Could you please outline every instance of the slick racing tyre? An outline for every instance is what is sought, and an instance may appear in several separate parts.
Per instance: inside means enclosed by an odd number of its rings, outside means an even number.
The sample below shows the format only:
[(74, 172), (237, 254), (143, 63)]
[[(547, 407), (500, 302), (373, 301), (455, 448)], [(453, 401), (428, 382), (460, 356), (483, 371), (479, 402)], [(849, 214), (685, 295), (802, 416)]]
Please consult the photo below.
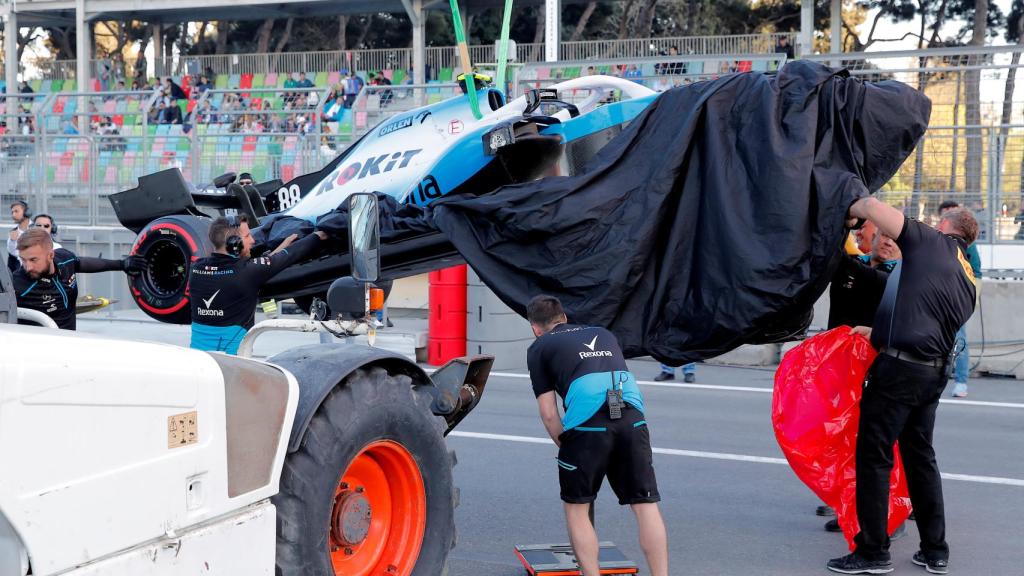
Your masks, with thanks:
[(149, 316), (166, 323), (190, 324), (189, 294), (187, 290), (190, 266), (193, 262), (210, 254), (213, 248), (208, 238), (210, 219), (191, 216), (175, 216), (158, 218), (141, 230), (133, 246), (131, 254), (143, 257), (146, 262), (146, 268), (142, 273), (128, 278), (131, 295), (139, 307)]
[(277, 509), (276, 576), (342, 576), (395, 575), (439, 576), (446, 573), (446, 563), (455, 538), (454, 516), (455, 498), (452, 476), (453, 456), (447, 451), (443, 437), (444, 421), (431, 413), (432, 394), (426, 386), (413, 386), (409, 376), (390, 374), (380, 366), (357, 370), (331, 391), (312, 418), (297, 451), (287, 455), (280, 482), (280, 492), (272, 499)]

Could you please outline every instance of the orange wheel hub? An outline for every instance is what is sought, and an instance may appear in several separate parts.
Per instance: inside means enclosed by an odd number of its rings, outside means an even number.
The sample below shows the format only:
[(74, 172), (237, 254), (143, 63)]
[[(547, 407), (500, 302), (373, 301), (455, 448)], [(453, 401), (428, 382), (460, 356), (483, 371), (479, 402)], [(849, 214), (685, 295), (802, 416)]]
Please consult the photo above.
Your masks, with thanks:
[(371, 443), (362, 449), (343, 474), (336, 492), (330, 521), (328, 544), (335, 573), (340, 576), (406, 575), (412, 572), (419, 554), (426, 526), (426, 500), (423, 479), (415, 460), (406, 448), (394, 441), (380, 440)]

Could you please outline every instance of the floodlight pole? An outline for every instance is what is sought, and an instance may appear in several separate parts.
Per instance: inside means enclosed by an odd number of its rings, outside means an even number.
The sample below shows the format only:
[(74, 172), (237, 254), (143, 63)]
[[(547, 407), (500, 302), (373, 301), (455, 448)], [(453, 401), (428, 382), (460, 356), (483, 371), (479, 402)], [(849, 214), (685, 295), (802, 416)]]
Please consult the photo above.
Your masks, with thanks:
[(559, 57), (559, 50), (561, 38), (561, 0), (545, 0), (545, 61), (550, 62), (558, 61)]

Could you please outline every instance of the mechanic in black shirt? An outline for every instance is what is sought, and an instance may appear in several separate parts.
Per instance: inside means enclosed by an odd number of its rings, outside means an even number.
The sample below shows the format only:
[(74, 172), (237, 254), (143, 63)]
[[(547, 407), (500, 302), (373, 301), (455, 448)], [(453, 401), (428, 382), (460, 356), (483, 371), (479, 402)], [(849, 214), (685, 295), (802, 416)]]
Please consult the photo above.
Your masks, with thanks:
[(60, 329), (76, 330), (76, 303), (78, 295), (77, 273), (89, 273), (107, 271), (124, 271), (130, 274), (141, 272), (145, 266), (145, 260), (136, 256), (130, 256), (122, 260), (113, 260), (89, 257), (80, 257), (63, 248), (54, 249), (50, 232), (43, 228), (30, 228), (19, 237), (17, 244), (21, 266), (13, 273), (13, 283), (19, 307), (37, 310), (52, 318)]
[[(657, 503), (660, 499), (652, 462), (652, 453), (642, 398), (634, 376), (628, 369), (615, 335), (603, 328), (569, 324), (558, 298), (542, 295), (531, 299), (526, 313), (537, 340), (530, 347), (527, 354), (528, 368), (544, 427), (559, 448), (558, 459), (560, 488), (572, 545), (584, 576), (597, 576), (599, 572), (599, 543), (588, 513), (606, 476), (621, 505), (630, 505), (637, 517), (640, 541), (653, 576), (668, 576), (667, 536)], [(556, 394), (562, 397), (565, 415), (559, 420)]]
[(909, 218), (871, 196), (856, 201), (849, 209), (850, 217), (871, 219), (883, 233), (895, 238), (903, 257), (889, 277), (871, 328), (860, 326), (852, 330), (868, 337), (879, 354), (866, 375), (861, 403), (856, 453), (856, 499), (860, 528), (854, 553), (828, 561), (828, 569), (847, 574), (880, 574), (892, 571), (886, 529), (894, 442), (898, 439), (921, 543), (912, 560), (932, 573), (948, 573), (949, 548), (945, 538), (945, 523), (941, 479), (932, 444), (936, 407), (947, 382), (946, 368), (952, 361), (956, 332), (972, 314), (975, 305), (976, 281), (966, 254), (967, 247), (977, 238), (978, 224), (968, 210), (953, 210), (943, 215), (937, 230)]
[(291, 235), (270, 255), (250, 259), (253, 240), (246, 215), (240, 215), (234, 219), (218, 218), (210, 225), (209, 238), (215, 249), (211, 256), (196, 261), (191, 268), (189, 286), (192, 326), (190, 347), (210, 351), (220, 351), (235, 355), (243, 337), (254, 324), (259, 290), (272, 277), (289, 266), (312, 255), (328, 235), (320, 230), (296, 242), (297, 235)]

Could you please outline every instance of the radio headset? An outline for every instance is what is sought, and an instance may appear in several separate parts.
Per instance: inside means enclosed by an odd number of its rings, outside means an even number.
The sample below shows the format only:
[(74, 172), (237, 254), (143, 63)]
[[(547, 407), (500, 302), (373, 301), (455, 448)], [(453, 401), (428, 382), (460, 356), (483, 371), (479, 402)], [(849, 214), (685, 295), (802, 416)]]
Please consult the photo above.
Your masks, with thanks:
[(23, 209), (23, 218), (31, 219), (33, 216), (32, 212), (29, 206), (25, 201), (21, 200), (17, 200), (12, 203), (14, 204), (21, 205)]
[[(228, 237), (225, 242), (225, 249), (228, 254), (236, 258), (240, 257), (244, 248), (244, 243), (242, 237), (236, 233)], [(241, 222), (237, 215), (227, 216), (226, 219), (231, 227), (236, 229), (240, 226)]]
[[(45, 213), (41, 213), (35, 216), (38, 217), (44, 217), (49, 219), (51, 224), (51, 228), (50, 232), (52, 236), (56, 236), (58, 233), (58, 226), (56, 222), (53, 217)], [(26, 215), (28, 212), (26, 209)]]

